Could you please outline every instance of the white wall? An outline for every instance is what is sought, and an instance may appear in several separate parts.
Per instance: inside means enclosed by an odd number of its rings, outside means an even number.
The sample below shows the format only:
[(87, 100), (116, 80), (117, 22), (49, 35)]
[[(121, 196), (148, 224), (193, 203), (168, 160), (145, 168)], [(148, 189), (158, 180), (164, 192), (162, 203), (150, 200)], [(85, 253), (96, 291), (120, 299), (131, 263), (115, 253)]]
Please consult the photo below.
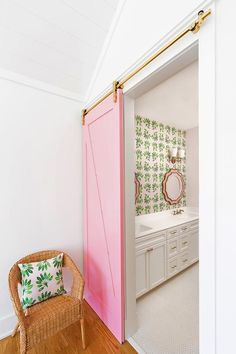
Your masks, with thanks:
[(163, 37), (176, 26), (190, 13), (202, 3), (202, 1), (196, 0), (183, 0), (176, 2), (171, 2), (171, 12), (170, 9), (170, 3), (167, 1), (145, 0), (147, 1), (126, 0), (118, 25), (112, 35), (112, 38), (106, 51), (100, 69), (95, 77), (88, 100), (92, 99), (102, 92), (107, 86), (111, 86), (112, 82), (130, 67), (132, 66)]
[(1, 291), (0, 296), (0, 337), (7, 335), (14, 325), (15, 320), (8, 290), (8, 273), (11, 266), (20, 258), (33, 252), (45, 249), (54, 249), (63, 250), (71, 254), (77, 263), (82, 267), (82, 202), (81, 127), (80, 111), (81, 105), (77, 102), (16, 83), (0, 79), (0, 159), (1, 163), (0, 174), (0, 233), (1, 237), (0, 276)]
[(176, 127), (180, 129), (189, 129), (198, 126), (198, 62), (196, 61), (181, 70), (149, 91), (136, 99), (135, 104), (135, 114), (150, 118), (150, 119), (159, 121), (164, 124)]
[(192, 207), (198, 208), (199, 204), (199, 155), (198, 132), (198, 128), (196, 127), (186, 131), (186, 184), (186, 188), (187, 206)]
[(216, 1), (216, 155), (216, 235), (217, 239), (216, 250), (216, 270), (217, 318), (216, 328), (217, 334), (217, 354), (231, 354), (235, 353), (236, 286), (235, 276), (232, 272), (235, 268), (236, 242), (235, 217), (236, 207), (235, 209), (236, 191), (233, 183), (236, 179), (235, 154), (235, 142), (236, 122), (235, 117), (236, 113), (235, 98), (236, 66), (235, 33), (232, 29), (232, 24), (235, 19), (236, 3), (229, 0), (221, 1)]

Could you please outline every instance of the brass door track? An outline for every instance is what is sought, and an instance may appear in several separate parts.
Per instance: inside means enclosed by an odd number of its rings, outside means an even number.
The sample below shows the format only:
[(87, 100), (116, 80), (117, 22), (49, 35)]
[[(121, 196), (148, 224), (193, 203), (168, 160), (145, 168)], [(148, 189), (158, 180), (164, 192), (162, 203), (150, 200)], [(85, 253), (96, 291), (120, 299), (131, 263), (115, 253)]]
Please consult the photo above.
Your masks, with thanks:
[(117, 80), (113, 82), (112, 90), (108, 91), (106, 94), (90, 107), (82, 110), (82, 125), (86, 124), (85, 123), (85, 116), (109, 96), (113, 93), (113, 101), (116, 102), (117, 100), (117, 89), (122, 89), (124, 86), (124, 84), (138, 73), (164, 52), (174, 44), (188, 33), (191, 32), (195, 34), (199, 31), (203, 23), (208, 17), (211, 13), (211, 8), (205, 12), (202, 10), (198, 12), (198, 16), (196, 20), (189, 26), (172, 40), (166, 44), (153, 55), (142, 64), (126, 77), (118, 82)]

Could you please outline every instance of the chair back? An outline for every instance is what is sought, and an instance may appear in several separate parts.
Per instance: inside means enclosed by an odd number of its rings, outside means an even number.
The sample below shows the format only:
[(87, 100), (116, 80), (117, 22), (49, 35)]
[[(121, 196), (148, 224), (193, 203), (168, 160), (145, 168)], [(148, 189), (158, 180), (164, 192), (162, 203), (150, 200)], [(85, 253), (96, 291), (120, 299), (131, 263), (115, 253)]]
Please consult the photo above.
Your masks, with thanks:
[[(36, 262), (38, 262), (55, 257), (59, 254), (64, 252), (53, 250), (48, 250), (44, 251), (40, 251), (29, 255), (22, 258), (15, 263), (12, 267), (9, 273), (9, 283), (19, 283), (21, 284), (22, 279), (20, 270), (18, 266), (18, 264)], [(68, 257), (70, 256), (65, 255)]]

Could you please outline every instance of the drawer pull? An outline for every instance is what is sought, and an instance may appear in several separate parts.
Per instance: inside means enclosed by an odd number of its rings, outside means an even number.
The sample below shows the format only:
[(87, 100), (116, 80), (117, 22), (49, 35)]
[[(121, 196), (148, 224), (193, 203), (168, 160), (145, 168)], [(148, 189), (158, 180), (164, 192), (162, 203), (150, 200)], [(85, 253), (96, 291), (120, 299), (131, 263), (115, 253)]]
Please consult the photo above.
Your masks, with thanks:
[(177, 248), (178, 247), (175, 246), (171, 247), (171, 250), (173, 250)]
[(170, 234), (176, 234), (177, 233), (176, 229), (175, 231), (171, 231)]
[(186, 231), (187, 229), (187, 227), (183, 227), (182, 230), (182, 231)]
[(153, 248), (149, 248), (148, 250), (147, 248), (147, 252), (153, 251)]
[(188, 260), (189, 259), (184, 259), (183, 262), (187, 262)]
[(173, 269), (177, 267), (175, 264), (174, 266), (170, 267)]
[(183, 246), (184, 245), (188, 244), (188, 241), (184, 241), (186, 242), (183, 242)]

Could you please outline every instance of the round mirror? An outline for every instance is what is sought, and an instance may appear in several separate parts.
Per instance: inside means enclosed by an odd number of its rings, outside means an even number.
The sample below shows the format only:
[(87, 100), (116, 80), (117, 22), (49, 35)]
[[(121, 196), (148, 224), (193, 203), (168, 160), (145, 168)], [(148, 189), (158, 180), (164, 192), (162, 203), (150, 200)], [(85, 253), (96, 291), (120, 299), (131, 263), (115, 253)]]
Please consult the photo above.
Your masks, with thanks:
[(179, 202), (183, 195), (184, 191), (184, 180), (182, 175), (179, 171), (175, 169), (171, 169), (170, 171), (165, 174), (162, 184), (162, 189), (164, 196), (165, 200), (170, 204), (175, 204)]

